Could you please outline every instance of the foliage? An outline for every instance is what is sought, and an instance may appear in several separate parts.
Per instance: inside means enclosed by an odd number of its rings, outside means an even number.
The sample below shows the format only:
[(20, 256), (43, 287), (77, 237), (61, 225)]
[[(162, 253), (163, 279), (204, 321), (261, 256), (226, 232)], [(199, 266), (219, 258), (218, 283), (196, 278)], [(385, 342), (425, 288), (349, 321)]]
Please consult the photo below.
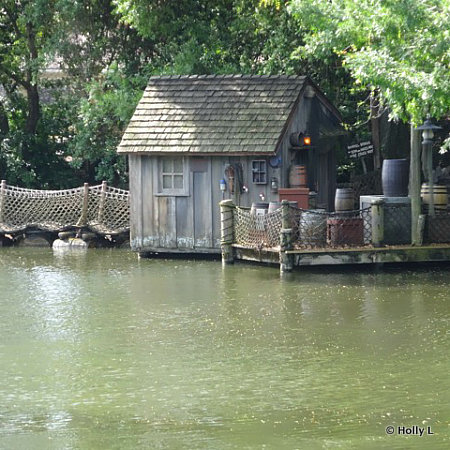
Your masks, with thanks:
[[(0, 175), (12, 182), (29, 186), (65, 187), (85, 181), (93, 183), (104, 179), (116, 185), (125, 186), (127, 173), (125, 159), (116, 155), (116, 148), (149, 76), (153, 74), (211, 74), (215, 73), (308, 74), (340, 110), (346, 122), (363, 135), (371, 105), (378, 112), (389, 106), (392, 116), (407, 121), (420, 122), (427, 111), (437, 118), (449, 113), (450, 6), (447, 0), (208, 0), (2, 0), (0, 11)], [(48, 77), (48, 67), (64, 70), (64, 78), (53, 80)]]
[(419, 124), (428, 112), (437, 119), (450, 111), (450, 97), (449, 93), (450, 79), (450, 3), (446, 0), (335, 0), (331, 2), (318, 2), (314, 0), (293, 0), (289, 9), (308, 32), (304, 36), (305, 44), (298, 49), (299, 55), (324, 60), (336, 57), (341, 61), (343, 66), (351, 75), (356, 85), (369, 90), (378, 95), (381, 104), (389, 107), (392, 117)]
[(74, 124), (74, 137), (69, 143), (69, 152), (73, 157), (73, 167), (80, 169), (84, 167), (85, 179), (90, 180), (106, 180), (117, 186), (124, 186), (126, 182), (126, 171), (125, 158), (116, 154), (117, 145), (141, 95), (148, 77), (142, 76), (126, 77), (116, 65), (112, 65), (109, 69), (88, 84), (89, 96), (80, 100), (78, 116)]
[[(138, 73), (149, 60), (152, 50), (152, 43), (137, 36), (136, 32), (124, 25), (120, 25), (109, 0), (83, 0), (75, 2), (71, 0), (6, 0), (0, 8), (0, 85), (4, 88), (0, 95), (0, 168), (2, 177), (14, 183), (35, 187), (39, 186), (64, 187), (75, 179), (94, 182), (105, 177), (109, 181), (115, 179), (123, 181), (125, 174), (125, 165), (117, 162), (115, 151), (120, 135), (115, 128), (117, 120), (122, 120), (122, 125), (127, 122), (134, 104), (129, 104), (127, 118), (120, 114), (105, 120), (101, 127), (95, 119), (88, 127), (81, 126), (83, 122), (101, 114), (100, 107), (105, 106), (104, 114), (108, 114), (112, 100), (107, 96), (100, 103), (97, 98), (89, 103), (86, 98), (96, 84), (101, 84), (104, 77), (102, 72), (110, 66), (119, 67), (125, 75)], [(64, 78), (54, 81), (52, 72), (60, 73), (64, 69)], [(121, 93), (114, 95), (120, 101), (113, 109), (120, 110)], [(82, 141), (86, 145), (81, 153), (80, 148)], [(74, 157), (75, 163), (71, 165), (67, 162)], [(113, 88), (120, 90), (120, 85)]]

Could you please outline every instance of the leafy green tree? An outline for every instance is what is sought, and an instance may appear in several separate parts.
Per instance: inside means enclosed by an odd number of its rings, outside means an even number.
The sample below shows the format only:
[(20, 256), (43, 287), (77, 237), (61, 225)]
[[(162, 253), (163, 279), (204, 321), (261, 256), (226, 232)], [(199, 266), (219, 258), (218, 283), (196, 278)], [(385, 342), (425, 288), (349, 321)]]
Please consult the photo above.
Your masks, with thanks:
[(367, 89), (378, 99), (381, 107), (389, 107), (391, 117), (417, 124), (422, 121), (427, 113), (439, 118), (448, 113), (450, 109), (450, 70), (450, 3), (446, 0), (334, 0), (330, 2), (319, 2), (312, 0), (293, 0), (289, 9), (307, 32), (304, 36), (305, 44), (298, 49), (298, 55), (325, 60), (337, 57), (343, 67), (353, 78), (355, 87)]
[[(94, 124), (82, 128), (83, 121), (89, 114), (87, 104), (98, 110), (98, 102), (85, 102), (94, 84), (100, 83), (104, 76), (102, 72), (112, 65), (119, 65), (123, 74), (134, 77), (148, 61), (152, 54), (152, 43), (138, 36), (136, 32), (128, 26), (120, 23), (110, 0), (5, 0), (0, 7), (0, 163), (1, 175), (10, 182), (35, 187), (57, 187), (84, 180), (92, 182), (112, 171), (90, 169), (108, 155), (102, 166), (119, 164), (115, 151), (118, 133), (104, 125), (102, 136)], [(53, 72), (65, 74), (63, 79), (54, 79)], [(83, 153), (79, 152), (81, 141), (86, 144)], [(88, 131), (93, 134), (92, 139), (85, 138)], [(69, 157), (73, 157), (74, 164), (69, 164)], [(85, 157), (84, 161), (80, 162), (80, 156)], [(128, 118), (123, 120), (123, 127)]]

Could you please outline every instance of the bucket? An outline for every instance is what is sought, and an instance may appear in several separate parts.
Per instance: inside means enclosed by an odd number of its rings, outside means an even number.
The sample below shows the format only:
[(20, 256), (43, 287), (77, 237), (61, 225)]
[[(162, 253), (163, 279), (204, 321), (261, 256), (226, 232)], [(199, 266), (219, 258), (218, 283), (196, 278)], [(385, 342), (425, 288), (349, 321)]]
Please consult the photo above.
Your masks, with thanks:
[(297, 187), (307, 187), (307, 179), (306, 166), (304, 165), (291, 165), (289, 171), (289, 183), (290, 187), (294, 188)]
[(325, 214), (312, 211), (304, 211), (301, 215), (299, 229), (300, 244), (306, 245), (317, 246), (324, 246), (326, 243), (326, 225), (327, 215)]
[[(446, 212), (447, 208), (448, 200), (447, 186), (437, 185), (433, 185), (432, 190), (433, 199), (434, 203), (434, 208), (436, 212)], [(431, 196), (429, 187), (428, 183), (423, 183), (421, 190), (421, 196), (425, 212), (428, 212), (429, 205)]]
[(254, 225), (257, 231), (264, 231), (266, 227), (264, 226), (266, 225), (265, 221), (265, 217), (268, 211), (269, 205), (269, 203), (265, 202), (254, 202), (252, 204), (250, 212), (253, 217), (254, 215), (254, 221), (255, 219)]
[(250, 211), (252, 215), (259, 216), (265, 215), (268, 211), (269, 205), (269, 203), (265, 202), (255, 202), (251, 204), (251, 209)]
[(387, 159), (383, 161), (381, 178), (382, 176), (382, 188), (384, 196), (389, 197), (403, 197), (408, 196), (409, 168), (409, 163), (407, 159)]
[(354, 192), (352, 188), (337, 188), (335, 195), (335, 211), (338, 212), (346, 211), (350, 211), (354, 210)]
[(275, 201), (273, 201), (269, 203), (268, 209), (268, 213), (271, 213), (275, 211), (281, 207), (281, 202)]

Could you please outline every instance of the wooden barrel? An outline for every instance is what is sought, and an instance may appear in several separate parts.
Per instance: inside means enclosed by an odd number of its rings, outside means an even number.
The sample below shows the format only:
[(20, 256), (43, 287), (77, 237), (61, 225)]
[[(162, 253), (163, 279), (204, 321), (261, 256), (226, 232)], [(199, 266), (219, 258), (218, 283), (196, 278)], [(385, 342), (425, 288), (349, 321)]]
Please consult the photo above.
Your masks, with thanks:
[(313, 246), (324, 246), (326, 243), (326, 225), (327, 215), (316, 212), (313, 210), (302, 212), (299, 227), (299, 235), (301, 244)]
[(350, 211), (354, 210), (354, 192), (352, 188), (337, 188), (335, 195), (335, 211), (338, 212), (346, 211)]
[(383, 161), (382, 172), (382, 188), (384, 196), (389, 197), (403, 197), (408, 196), (409, 168), (409, 163), (407, 159), (387, 159)]
[(306, 166), (304, 165), (291, 165), (289, 171), (289, 185), (294, 188), (297, 187), (307, 187), (307, 177)]
[(430, 200), (432, 194), (434, 203), (434, 208), (436, 212), (445, 212), (447, 209), (448, 201), (448, 197), (447, 186), (437, 185), (433, 185), (431, 194), (430, 196), (430, 191), (428, 183), (423, 183), (421, 190), (421, 196), (425, 212), (428, 212)]

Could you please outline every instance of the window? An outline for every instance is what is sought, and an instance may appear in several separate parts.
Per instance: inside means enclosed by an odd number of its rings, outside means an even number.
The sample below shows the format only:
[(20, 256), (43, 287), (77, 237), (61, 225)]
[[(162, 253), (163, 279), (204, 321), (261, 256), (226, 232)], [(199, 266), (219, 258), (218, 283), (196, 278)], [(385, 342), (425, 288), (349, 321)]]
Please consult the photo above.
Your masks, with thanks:
[(162, 157), (160, 161), (160, 192), (170, 194), (184, 194), (185, 188), (185, 165), (182, 157)]
[(256, 160), (252, 161), (252, 177), (253, 183), (258, 184), (267, 184), (267, 162), (264, 160)]

